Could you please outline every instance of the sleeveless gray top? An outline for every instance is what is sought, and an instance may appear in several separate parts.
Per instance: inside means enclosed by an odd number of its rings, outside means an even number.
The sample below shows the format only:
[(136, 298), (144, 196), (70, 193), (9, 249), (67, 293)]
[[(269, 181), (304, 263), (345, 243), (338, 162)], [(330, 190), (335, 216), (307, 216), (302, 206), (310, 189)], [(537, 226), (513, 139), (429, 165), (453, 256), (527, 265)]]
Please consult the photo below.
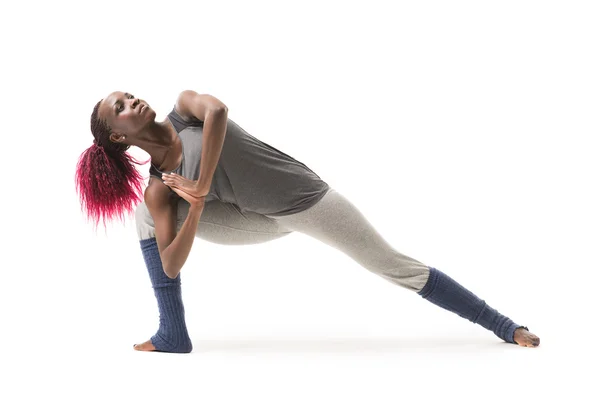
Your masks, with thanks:
[[(269, 216), (279, 216), (293, 214), (309, 208), (318, 202), (327, 192), (330, 186), (304, 164), (249, 134), (232, 120), (228, 118), (225, 138), (220, 156), (206, 201), (217, 200), (237, 205), (241, 211), (250, 211)], [(183, 153), (182, 162), (176, 169), (165, 173), (174, 172), (190, 180), (198, 180), (202, 150), (203, 130), (203, 121), (197, 119), (185, 120), (174, 109), (167, 115), (182, 141)], [(162, 180), (162, 172), (151, 163), (150, 174)], [(179, 197), (172, 189), (170, 195)]]

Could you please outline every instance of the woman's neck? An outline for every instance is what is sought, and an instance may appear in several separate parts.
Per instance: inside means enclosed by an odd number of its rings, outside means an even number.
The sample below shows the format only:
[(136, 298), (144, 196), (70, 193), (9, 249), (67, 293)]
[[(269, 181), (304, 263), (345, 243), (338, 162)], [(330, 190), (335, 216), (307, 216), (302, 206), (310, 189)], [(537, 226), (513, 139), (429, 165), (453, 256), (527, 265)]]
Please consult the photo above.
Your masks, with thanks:
[(163, 171), (175, 170), (181, 163), (182, 148), (180, 139), (177, 132), (170, 122), (167, 117), (162, 123), (154, 123), (139, 140), (137, 146), (148, 153), (151, 157), (151, 163), (159, 169)]

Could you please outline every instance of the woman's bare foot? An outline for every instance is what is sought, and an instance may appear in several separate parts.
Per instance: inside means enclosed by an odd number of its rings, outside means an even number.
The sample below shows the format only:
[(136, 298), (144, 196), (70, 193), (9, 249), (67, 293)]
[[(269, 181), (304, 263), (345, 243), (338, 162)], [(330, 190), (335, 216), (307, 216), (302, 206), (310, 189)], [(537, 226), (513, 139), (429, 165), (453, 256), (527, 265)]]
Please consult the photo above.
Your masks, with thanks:
[(149, 340), (143, 343), (134, 345), (134, 349), (140, 351), (152, 351), (156, 350), (154, 346), (151, 341), (152, 340)]
[(526, 347), (537, 347), (540, 343), (540, 338), (523, 328), (517, 328), (514, 333), (514, 341), (521, 346)]

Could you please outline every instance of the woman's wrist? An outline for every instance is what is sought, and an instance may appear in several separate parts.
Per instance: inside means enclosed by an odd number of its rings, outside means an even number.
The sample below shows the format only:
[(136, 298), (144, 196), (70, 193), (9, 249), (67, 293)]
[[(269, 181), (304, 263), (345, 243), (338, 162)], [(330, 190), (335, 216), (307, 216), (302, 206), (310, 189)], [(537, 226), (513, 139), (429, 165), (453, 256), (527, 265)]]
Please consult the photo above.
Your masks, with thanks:
[(197, 180), (195, 184), (195, 195), (198, 196), (202, 197), (208, 195), (208, 194), (210, 191), (210, 186), (207, 187), (207, 185), (200, 182), (200, 180)]
[(189, 212), (191, 212), (201, 214), (204, 208), (204, 200), (201, 201), (201, 202), (191, 205), (190, 204)]

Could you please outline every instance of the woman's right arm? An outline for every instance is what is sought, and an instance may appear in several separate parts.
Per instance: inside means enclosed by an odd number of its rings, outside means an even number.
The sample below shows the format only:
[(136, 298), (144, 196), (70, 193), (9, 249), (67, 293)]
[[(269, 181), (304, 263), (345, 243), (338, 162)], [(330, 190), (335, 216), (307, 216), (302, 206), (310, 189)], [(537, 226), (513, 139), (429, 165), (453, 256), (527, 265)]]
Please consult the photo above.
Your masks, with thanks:
[(177, 234), (176, 227), (177, 203), (169, 201), (169, 188), (161, 182), (156, 182), (148, 186), (144, 194), (144, 198), (147, 206), (154, 221), (156, 238), (160, 256), (164, 271), (167, 276), (172, 279), (176, 278), (186, 261), (191, 250), (197, 228), (204, 206), (204, 198), (190, 200), (190, 207), (187, 217), (178, 233)]

